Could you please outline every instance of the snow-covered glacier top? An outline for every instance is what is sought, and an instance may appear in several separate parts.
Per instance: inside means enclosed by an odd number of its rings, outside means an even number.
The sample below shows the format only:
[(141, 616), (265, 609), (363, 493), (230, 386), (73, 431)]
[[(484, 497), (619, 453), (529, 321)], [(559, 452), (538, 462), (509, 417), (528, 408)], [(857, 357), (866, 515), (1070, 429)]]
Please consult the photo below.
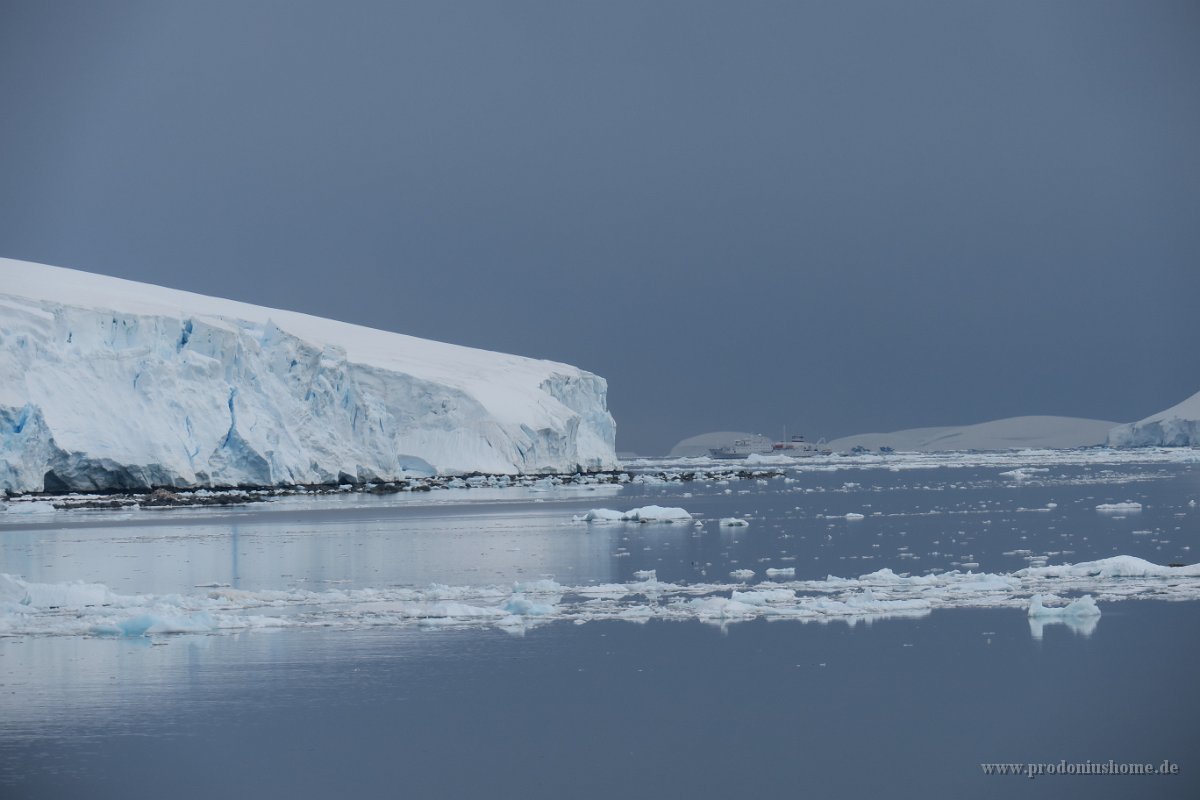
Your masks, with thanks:
[(615, 465), (615, 426), (606, 406), (606, 381), (569, 365), (436, 342), (332, 320), (40, 264), (0, 258), (0, 489), (20, 491), (207, 485), (306, 483), (397, 478), (410, 471), (513, 473), (607, 468)]
[(1117, 447), (1138, 446), (1200, 446), (1200, 391), (1176, 405), (1136, 422), (1114, 427), (1108, 434), (1108, 445)]

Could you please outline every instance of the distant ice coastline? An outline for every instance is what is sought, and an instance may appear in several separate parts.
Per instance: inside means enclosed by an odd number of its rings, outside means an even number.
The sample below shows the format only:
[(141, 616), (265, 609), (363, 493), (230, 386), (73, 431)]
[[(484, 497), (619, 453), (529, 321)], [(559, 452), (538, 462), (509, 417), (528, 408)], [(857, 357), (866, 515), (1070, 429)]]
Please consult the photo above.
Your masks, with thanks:
[(332, 485), (302, 485), (221, 490), (203, 489), (171, 492), (41, 493), (8, 494), (7, 500), (0, 496), (0, 522), (13, 522), (16, 518), (82, 509), (134, 510), (231, 506), (290, 498), (318, 498), (331, 495), (388, 495), (463, 490), (462, 502), (473, 498), (469, 490), (489, 489), (542, 492), (558, 488), (664, 484), (697, 481), (734, 481), (778, 478), (789, 480), (806, 473), (886, 469), (890, 471), (928, 470), (947, 468), (993, 468), (1004, 470), (996, 476), (1016, 482), (1034, 480), (1048, 468), (1096, 464), (1117, 465), (1200, 463), (1200, 448), (1096, 448), (1068, 450), (1037, 450), (978, 452), (909, 452), (819, 456), (751, 464), (708, 458), (638, 458), (621, 462), (621, 469), (603, 472), (550, 475), (483, 475), (415, 477), (405, 481)]
[(1118, 426), (1110, 432), (1107, 442), (1110, 446), (1120, 447), (1169, 446), (1200, 446), (1200, 391), (1176, 405), (1134, 423)]
[(1085, 448), (1063, 449), (1034, 448), (986, 451), (917, 451), (838, 453), (797, 459), (785, 457), (763, 457), (752, 463), (727, 461), (700, 456), (687, 458), (639, 458), (622, 462), (623, 467), (635, 473), (678, 475), (696, 472), (703, 474), (721, 470), (734, 475), (743, 472), (749, 475), (756, 470), (775, 469), (797, 474), (814, 471), (825, 472), (883, 468), (897, 471), (903, 470), (970, 467), (1025, 468), (1023, 475), (1050, 466), (1104, 464), (1200, 463), (1200, 449), (1171, 447), (1114, 448), (1095, 446)]
[[(882, 448), (910, 452), (933, 452), (978, 450), (991, 451), (1037, 449), (1068, 449), (1104, 445), (1111, 429), (1119, 423), (1109, 421), (1058, 416), (1021, 416), (968, 425), (916, 428), (883, 433), (864, 433), (839, 438), (826, 442), (823, 446), (841, 454), (861, 450), (877, 452)], [(710, 449), (727, 445), (738, 439), (749, 438), (753, 434), (730, 431), (720, 431), (693, 436), (679, 442), (670, 452), (669, 457), (708, 457)]]
[[(1123, 424), (1112, 421), (1049, 415), (1031, 415), (1006, 418), (968, 425), (925, 427), (886, 432), (856, 434), (827, 441), (824, 445), (836, 452), (878, 452), (882, 449), (907, 452), (996, 451), (1037, 449), (1070, 449), (1106, 446), (1118, 448), (1137, 447), (1177, 447), (1200, 446), (1200, 391), (1174, 406), (1133, 423)], [(736, 440), (749, 438), (755, 434), (737, 431), (717, 431), (689, 437), (677, 443), (668, 454), (668, 458), (707, 457), (711, 449), (729, 445)]]
[(963, 426), (947, 426), (902, 430), (889, 433), (866, 433), (833, 440), (827, 444), (836, 451), (848, 451), (857, 446), (873, 450), (888, 446), (894, 450), (920, 452), (978, 450), (1066, 449), (1104, 445), (1109, 432), (1118, 423), (1110, 421), (1058, 416), (1019, 416)]

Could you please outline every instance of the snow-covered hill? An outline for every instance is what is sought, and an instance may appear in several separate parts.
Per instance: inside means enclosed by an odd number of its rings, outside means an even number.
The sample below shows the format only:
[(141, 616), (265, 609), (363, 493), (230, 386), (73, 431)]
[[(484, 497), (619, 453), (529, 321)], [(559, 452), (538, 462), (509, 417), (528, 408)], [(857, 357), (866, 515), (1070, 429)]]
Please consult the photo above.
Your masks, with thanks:
[(569, 365), (440, 343), (330, 320), (45, 265), (0, 258), (0, 489), (19, 491), (136, 488), (158, 485), (267, 485), (395, 478), (412, 471), (514, 473), (615, 467), (615, 424), (606, 407), (606, 381)]
[(847, 451), (857, 445), (873, 450), (886, 446), (899, 451), (992, 450), (1036, 448), (1069, 448), (1104, 444), (1108, 432), (1116, 423), (1108, 421), (1055, 416), (1023, 416), (990, 421), (973, 425), (911, 429), (887, 433), (862, 434), (840, 438), (828, 443), (836, 451)]
[(711, 449), (730, 445), (737, 440), (750, 438), (757, 435), (751, 433), (728, 431), (720, 431), (697, 435), (681, 440), (670, 451), (667, 457), (674, 458), (708, 456)]
[(1108, 445), (1116, 447), (1145, 446), (1200, 446), (1200, 391), (1176, 405), (1139, 421), (1114, 427), (1108, 435)]

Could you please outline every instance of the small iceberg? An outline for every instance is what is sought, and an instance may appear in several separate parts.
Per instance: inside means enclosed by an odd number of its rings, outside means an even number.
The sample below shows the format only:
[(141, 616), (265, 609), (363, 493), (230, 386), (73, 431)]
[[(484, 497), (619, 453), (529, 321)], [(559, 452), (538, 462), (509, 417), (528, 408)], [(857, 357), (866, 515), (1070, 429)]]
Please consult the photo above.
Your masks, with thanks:
[(645, 523), (658, 522), (662, 523), (691, 522), (693, 518), (691, 514), (683, 508), (675, 507), (664, 507), (656, 505), (651, 505), (622, 512), (610, 509), (591, 509), (586, 514), (573, 517), (576, 522), (600, 523), (607, 522), (636, 522)]
[(1033, 596), (1028, 612), (1028, 619), (1031, 635), (1034, 640), (1042, 641), (1045, 625), (1060, 624), (1064, 625), (1074, 633), (1086, 637), (1091, 635), (1097, 627), (1101, 612), (1091, 595), (1085, 595), (1063, 606), (1046, 606), (1043, 601), (1051, 598), (1058, 600), (1054, 596), (1044, 597), (1040, 594)]
[(1091, 595), (1085, 595), (1064, 606), (1046, 606), (1043, 602), (1043, 595), (1033, 595), (1028, 612), (1028, 617), (1045, 618), (1058, 618), (1069, 617), (1076, 618), (1101, 616), (1101, 612)]
[(1112, 513), (1116, 514), (1125, 513), (1136, 513), (1141, 511), (1142, 507), (1141, 503), (1135, 502), (1122, 502), (1120, 503), (1100, 504), (1095, 507), (1096, 511), (1102, 513)]
[(16, 501), (11, 502), (6, 505), (0, 503), (0, 513), (6, 513), (12, 515), (36, 515), (53, 513), (57, 511), (52, 502), (46, 501)]
[(721, 518), (719, 522), (719, 526), (724, 527), (744, 527), (749, 525), (748, 521), (742, 518), (732, 517)]
[(1034, 473), (1046, 473), (1050, 470), (1046, 468), (1023, 467), (1004, 472), (999, 473), (999, 476), (1009, 478), (1016, 482), (1021, 482), (1029, 480)]
[(1177, 578), (1184, 577), (1193, 578), (1200, 577), (1200, 564), (1186, 565), (1176, 567), (1159, 565), (1134, 556), (1122, 555), (1094, 561), (1052, 566), (1031, 566), (1013, 573), (1016, 577), (1027, 578), (1069, 578), (1092, 577), (1103, 579), (1118, 578)]
[(539, 616), (552, 615), (556, 610), (555, 603), (540, 603), (525, 597), (522, 593), (514, 593), (502, 607), (505, 612), (515, 616)]

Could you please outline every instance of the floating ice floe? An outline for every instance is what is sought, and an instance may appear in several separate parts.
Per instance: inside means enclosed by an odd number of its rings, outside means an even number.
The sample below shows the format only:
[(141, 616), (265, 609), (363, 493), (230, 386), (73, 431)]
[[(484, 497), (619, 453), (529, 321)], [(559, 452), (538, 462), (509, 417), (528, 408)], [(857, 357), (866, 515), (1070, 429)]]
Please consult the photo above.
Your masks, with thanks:
[[(393, 587), (315, 591), (297, 589), (249, 591), (223, 587), (195, 594), (123, 595), (97, 583), (37, 583), (0, 574), (0, 636), (78, 635), (87, 636), (153, 636), (173, 633), (232, 632), (281, 627), (362, 628), (383, 626), (494, 627), (512, 631), (557, 621), (582, 623), (612, 619), (729, 622), (760, 618), (826, 622), (920, 616), (941, 608), (1010, 608), (1028, 611), (1039, 624), (1061, 620), (1076, 628), (1097, 617), (1089, 611), (1099, 603), (1131, 599), (1200, 600), (1200, 564), (1169, 568), (1126, 555), (1078, 564), (1030, 567), (1006, 575), (952, 571), (933, 575), (906, 575), (886, 568), (854, 578), (772, 581), (746, 587), (754, 572), (741, 569), (730, 574), (738, 583), (676, 583), (659, 581), (654, 570), (638, 571), (632, 582), (571, 586), (544, 579), (507, 586), (430, 586), (423, 589)], [(1090, 594), (1092, 601), (1066, 599)]]
[(1050, 599), (1038, 593), (1032, 597), (1027, 616), (1044, 618), (1053, 617), (1100, 617), (1101, 612), (1091, 595), (1085, 595), (1062, 606), (1044, 606), (1044, 601)]
[(790, 456), (773, 454), (750, 453), (745, 459), (745, 463), (755, 465), (792, 466), (796, 464), (798, 458)]
[(844, 514), (844, 518), (849, 521), (855, 521), (862, 520), (866, 517), (863, 514), (854, 512)]
[(748, 521), (742, 518), (732, 517), (728, 517), (726, 518), (721, 518), (718, 524), (722, 527), (744, 527), (749, 525)]
[(1050, 472), (1048, 468), (1025, 467), (999, 473), (1000, 476), (1009, 478), (1017, 482), (1023, 482), (1032, 478), (1035, 473), (1045, 473)]
[(11, 515), (38, 515), (42, 514), (53, 513), (57, 510), (51, 502), (45, 501), (19, 501), (6, 504), (0, 504), (0, 513)]
[(1134, 513), (1142, 511), (1142, 504), (1137, 502), (1120, 502), (1116, 503), (1100, 504), (1095, 507), (1095, 510), (1102, 513)]
[(1109, 558), (1069, 565), (1030, 567), (1017, 571), (1014, 575), (1023, 578), (1096, 578), (1100, 579), (1123, 578), (1146, 578), (1185, 579), (1200, 578), (1200, 564), (1175, 567), (1159, 565), (1134, 556), (1122, 555)]
[(583, 515), (577, 515), (572, 518), (576, 522), (639, 522), (644, 523), (659, 522), (664, 523), (691, 522), (693, 518), (685, 509), (676, 507), (664, 507), (656, 505), (650, 505), (623, 512), (610, 509), (592, 509)]
[(1045, 601), (1058, 602), (1062, 600), (1052, 595), (1045, 596), (1038, 594), (1032, 598), (1028, 612), (1029, 625), (1032, 638), (1039, 640), (1043, 639), (1044, 626), (1050, 624), (1063, 624), (1078, 635), (1090, 636), (1097, 626), (1101, 612), (1091, 595), (1085, 595), (1064, 605), (1046, 606)]

